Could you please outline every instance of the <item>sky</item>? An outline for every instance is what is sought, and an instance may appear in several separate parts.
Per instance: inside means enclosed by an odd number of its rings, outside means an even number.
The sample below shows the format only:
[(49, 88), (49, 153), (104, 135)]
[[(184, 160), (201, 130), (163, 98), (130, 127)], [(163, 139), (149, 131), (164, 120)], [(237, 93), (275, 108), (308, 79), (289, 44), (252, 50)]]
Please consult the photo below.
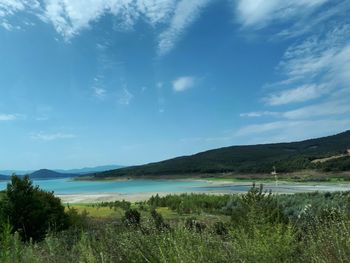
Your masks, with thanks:
[(350, 15), (350, 0), (95, 0), (0, 0), (0, 169), (64, 169), (111, 164), (130, 165), (141, 164), (226, 146), (300, 140), (334, 134), (350, 129)]

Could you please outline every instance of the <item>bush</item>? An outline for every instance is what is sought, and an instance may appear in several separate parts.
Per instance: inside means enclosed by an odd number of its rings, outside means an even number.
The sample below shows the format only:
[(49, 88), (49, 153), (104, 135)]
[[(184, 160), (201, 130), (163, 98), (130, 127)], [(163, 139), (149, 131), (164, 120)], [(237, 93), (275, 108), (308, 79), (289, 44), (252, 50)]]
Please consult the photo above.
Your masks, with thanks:
[(223, 222), (219, 221), (214, 224), (214, 232), (218, 235), (224, 236), (228, 234), (228, 232), (229, 232), (227, 227)]
[(141, 214), (135, 209), (130, 209), (126, 211), (124, 217), (123, 216), (123, 221), (126, 225), (131, 226), (139, 226), (141, 221)]
[(68, 207), (68, 211), (66, 213), (68, 217), (68, 221), (70, 226), (74, 226), (74, 227), (79, 229), (83, 229), (87, 228), (88, 224), (88, 214), (85, 209), (82, 213), (79, 213), (77, 209)]
[(199, 233), (203, 232), (206, 228), (206, 224), (202, 222), (200, 222), (194, 217), (189, 217), (191, 218), (187, 218), (185, 222), (185, 228), (189, 230), (194, 230)]
[(287, 218), (283, 213), (282, 207), (278, 204), (278, 197), (274, 196), (271, 192), (267, 193), (268, 192), (263, 191), (263, 186), (257, 187), (253, 183), (253, 187), (249, 190), (247, 194), (242, 195), (241, 198), (234, 203), (235, 206), (230, 208), (232, 221), (237, 225), (246, 226), (250, 224), (280, 223), (285, 223), (289, 220)]
[(163, 218), (161, 214), (159, 213), (154, 209), (152, 209), (151, 214), (152, 217), (154, 221), (156, 228), (159, 230), (169, 229), (170, 228), (169, 224), (165, 223)]
[(49, 229), (53, 231), (58, 231), (68, 227), (68, 217), (64, 212), (64, 208), (61, 203), (60, 199), (54, 196), (52, 192), (48, 192), (41, 190), (37, 187), (34, 187), (28, 176), (22, 178), (15, 176), (11, 176), (11, 183), (7, 184), (6, 195), (0, 205), (0, 221), (3, 224), (8, 222), (12, 227), (12, 232), (18, 232), (23, 240), (33, 239), (35, 242), (44, 238)]

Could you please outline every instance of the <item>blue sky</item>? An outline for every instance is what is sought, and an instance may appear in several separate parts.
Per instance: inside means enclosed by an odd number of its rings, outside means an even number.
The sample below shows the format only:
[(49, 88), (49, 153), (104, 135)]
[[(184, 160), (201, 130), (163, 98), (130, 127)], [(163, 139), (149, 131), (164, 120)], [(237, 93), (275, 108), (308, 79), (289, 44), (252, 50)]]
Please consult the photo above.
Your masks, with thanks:
[(326, 0), (97, 0), (0, 0), (0, 169), (74, 168), (108, 164), (140, 164), (229, 145), (290, 141), (328, 135), (350, 129), (350, 1)]

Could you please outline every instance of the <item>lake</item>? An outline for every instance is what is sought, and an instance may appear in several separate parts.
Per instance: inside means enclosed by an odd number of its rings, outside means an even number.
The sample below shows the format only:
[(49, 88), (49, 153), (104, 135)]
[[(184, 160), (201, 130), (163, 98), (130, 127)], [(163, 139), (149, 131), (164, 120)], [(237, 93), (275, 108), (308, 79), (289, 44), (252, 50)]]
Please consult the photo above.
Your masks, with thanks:
[[(85, 194), (115, 193), (124, 194), (149, 193), (173, 193), (192, 192), (225, 193), (239, 193), (248, 191), (252, 187), (252, 182), (222, 182), (218, 181), (212, 182), (204, 180), (156, 180), (144, 179), (136, 180), (114, 181), (75, 181), (71, 179), (54, 179), (50, 180), (34, 180), (34, 184), (47, 191), (54, 191), (55, 194), (60, 195)], [(280, 193), (292, 193), (318, 191), (350, 191), (350, 184), (346, 183), (341, 184), (329, 183), (305, 183), (281, 182), (277, 185), (272, 182), (268, 183), (264, 183), (264, 188), (273, 192)], [(0, 184), (0, 191), (6, 188), (7, 182), (3, 181)]]
[[(34, 184), (45, 190), (54, 192), (59, 195), (69, 194), (104, 193), (114, 193), (129, 194), (136, 193), (159, 192), (192, 192), (201, 191), (202, 187), (209, 187), (211, 184), (205, 181), (191, 180), (137, 180), (115, 181), (75, 181), (71, 179), (53, 179), (51, 180), (33, 180)], [(0, 190), (6, 189), (7, 183), (3, 181), (0, 184)]]

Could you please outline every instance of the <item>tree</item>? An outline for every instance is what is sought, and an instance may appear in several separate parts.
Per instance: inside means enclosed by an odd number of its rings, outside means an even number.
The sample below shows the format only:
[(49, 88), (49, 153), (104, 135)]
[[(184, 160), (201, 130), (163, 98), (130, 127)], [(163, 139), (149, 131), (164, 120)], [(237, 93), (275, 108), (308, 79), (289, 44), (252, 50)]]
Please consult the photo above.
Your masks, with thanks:
[(9, 223), (12, 227), (14, 232), (18, 232), (23, 240), (33, 239), (34, 241), (38, 241), (44, 238), (49, 229), (58, 231), (68, 227), (68, 216), (65, 214), (63, 205), (61, 203), (60, 199), (54, 196), (53, 192), (48, 192), (41, 190), (38, 186), (34, 187), (32, 182), (27, 175), (23, 178), (16, 176), (12, 176), (11, 181), (7, 186), (5, 199), (0, 204), (0, 221), (3, 223)]

